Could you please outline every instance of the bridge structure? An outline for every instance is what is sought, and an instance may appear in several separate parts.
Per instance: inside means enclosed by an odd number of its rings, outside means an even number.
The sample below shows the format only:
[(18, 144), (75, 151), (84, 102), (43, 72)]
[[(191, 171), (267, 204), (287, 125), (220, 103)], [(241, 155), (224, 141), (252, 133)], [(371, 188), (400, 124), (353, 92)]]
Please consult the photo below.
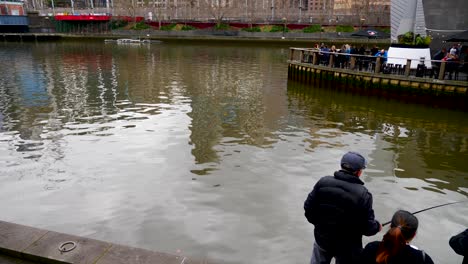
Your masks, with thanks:
[(430, 36), (433, 38), (434, 48), (441, 45), (443, 40), (449, 36), (463, 31), (468, 30), (468, 5), (466, 5), (466, 0), (453, 0), (449, 1), (431, 0), (391, 0), (391, 36), (392, 42), (397, 42), (397, 36), (405, 33), (411, 31), (422, 36)]

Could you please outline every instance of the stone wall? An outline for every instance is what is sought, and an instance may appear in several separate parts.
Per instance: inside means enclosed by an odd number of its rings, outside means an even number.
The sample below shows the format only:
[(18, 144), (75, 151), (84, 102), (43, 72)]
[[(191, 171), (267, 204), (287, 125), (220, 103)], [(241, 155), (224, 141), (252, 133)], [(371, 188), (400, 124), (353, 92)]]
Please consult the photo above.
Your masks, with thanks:
[(39, 16), (38, 12), (33, 11), (27, 13), (29, 21), (29, 32), (34, 33), (51, 33), (55, 32), (55, 27), (51, 19), (51, 17), (45, 16)]

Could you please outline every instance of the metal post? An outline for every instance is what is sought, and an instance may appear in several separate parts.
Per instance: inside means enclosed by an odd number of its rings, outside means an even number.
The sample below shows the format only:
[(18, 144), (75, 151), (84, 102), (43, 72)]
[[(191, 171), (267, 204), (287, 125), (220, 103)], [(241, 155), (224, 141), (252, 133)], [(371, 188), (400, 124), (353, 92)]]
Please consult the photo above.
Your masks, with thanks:
[(245, 0), (245, 21), (249, 20), (248, 19), (248, 0)]
[(75, 13), (74, 6), (74, 1), (73, 0), (69, 0), (71, 1), (71, 9), (73, 15)]
[(444, 61), (442, 61), (440, 67), (438, 79), (440, 80), (444, 80), (445, 74), (446, 62)]
[(302, 0), (300, 0), (299, 3), (299, 18), (298, 22), (301, 23), (302, 17)]
[(410, 74), (411, 60), (411, 59), (407, 59), (407, 62), (405, 68), (405, 75), (407, 78)]
[(377, 57), (376, 60), (375, 74), (376, 73), (380, 73), (382, 62), (381, 57)]
[(286, 24), (286, 18), (284, 17), (282, 18), (283, 24), (283, 31), (282, 38), (284, 39), (285, 38)]
[(271, 11), (271, 19), (273, 22), (275, 14), (274, 11), (275, 7), (274, 4), (275, 0), (272, 0)]
[(350, 59), (350, 69), (353, 70), (355, 69), (356, 57), (352, 55)]
[(316, 51), (313, 51), (313, 63), (312, 61), (313, 65), (317, 65), (318, 57), (318, 55)]
[(336, 56), (332, 53), (330, 53), (329, 56), (330, 56), (329, 59), (329, 67), (331, 67), (332, 68), (334, 64), (334, 56)]

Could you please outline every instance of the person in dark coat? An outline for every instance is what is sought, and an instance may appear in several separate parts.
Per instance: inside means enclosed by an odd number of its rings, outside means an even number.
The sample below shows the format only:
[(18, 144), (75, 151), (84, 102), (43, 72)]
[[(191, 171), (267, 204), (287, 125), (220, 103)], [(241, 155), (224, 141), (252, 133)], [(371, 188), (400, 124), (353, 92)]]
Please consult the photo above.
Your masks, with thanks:
[(443, 48), (435, 54), (433, 58), (433, 60), (435, 60), (437, 61), (433, 63), (434, 65), (433, 69), (434, 67), (435, 76), (437, 79), (440, 68), (442, 59), (446, 56), (447, 52), (446, 48)]
[(314, 232), (315, 240), (312, 257), (310, 263), (329, 264), (332, 258), (335, 258), (337, 264), (349, 264), (360, 263), (360, 255), (362, 251), (362, 235), (370, 236), (374, 235), (381, 230), (381, 225), (375, 218), (372, 206), (373, 201), (371, 193), (367, 189), (359, 178), (362, 174), (362, 170), (366, 167), (366, 161), (364, 157), (358, 153), (354, 152), (348, 152), (341, 158), (341, 170), (335, 172), (333, 176), (326, 176), (321, 178), (315, 185), (313, 189), (309, 194), (304, 204), (305, 216), (309, 222), (315, 226)]
[(379, 48), (375, 45), (374, 44), (370, 51), (371, 52), (371, 56), (372, 55), (376, 54), (379, 50)]
[(462, 264), (468, 264), (468, 229), (465, 230), (465, 231), (459, 234), (454, 236), (449, 240), (449, 244), (456, 253), (460, 255), (464, 256), (464, 258)]
[(409, 244), (414, 237), (415, 237), (418, 226), (418, 219), (411, 213), (403, 210), (399, 210), (393, 215), (390, 229), (384, 236), (382, 241), (375, 241), (367, 244), (363, 251), (362, 260), (362, 264), (434, 264), (434, 263), (430, 256), (426, 253)]

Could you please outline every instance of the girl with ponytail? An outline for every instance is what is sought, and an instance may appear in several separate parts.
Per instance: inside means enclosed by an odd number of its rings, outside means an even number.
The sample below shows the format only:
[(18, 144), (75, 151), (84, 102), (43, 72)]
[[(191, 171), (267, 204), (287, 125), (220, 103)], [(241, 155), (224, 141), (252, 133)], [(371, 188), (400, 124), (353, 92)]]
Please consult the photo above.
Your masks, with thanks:
[(363, 252), (363, 260), (365, 264), (433, 264), (432, 259), (423, 251), (417, 249), (409, 244), (411, 240), (415, 237), (418, 226), (418, 219), (412, 214), (403, 210), (399, 210), (393, 215), (390, 229), (384, 236), (382, 241), (377, 241), (367, 244)]

